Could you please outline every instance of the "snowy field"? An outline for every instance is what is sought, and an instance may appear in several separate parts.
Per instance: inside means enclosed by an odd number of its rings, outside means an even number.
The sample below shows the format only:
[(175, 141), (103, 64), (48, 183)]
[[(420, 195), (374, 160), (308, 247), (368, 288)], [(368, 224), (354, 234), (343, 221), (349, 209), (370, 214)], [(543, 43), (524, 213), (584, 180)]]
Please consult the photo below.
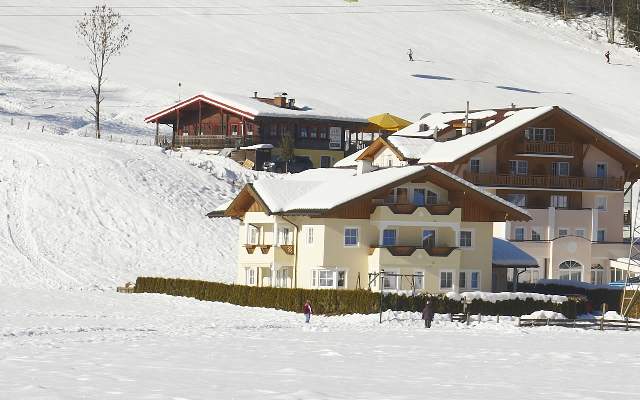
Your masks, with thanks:
[(1, 289), (0, 321), (0, 399), (11, 399), (397, 399), (606, 399), (635, 398), (638, 386), (631, 377), (640, 375), (640, 332), (574, 330), (563, 328), (516, 328), (513, 321), (473, 323), (469, 326), (436, 320), (432, 329), (426, 330), (415, 315), (378, 324), (378, 316), (313, 317), (311, 325), (305, 326), (302, 315), (265, 309), (255, 309), (160, 295), (131, 295), (95, 292), (80, 293), (45, 290)]

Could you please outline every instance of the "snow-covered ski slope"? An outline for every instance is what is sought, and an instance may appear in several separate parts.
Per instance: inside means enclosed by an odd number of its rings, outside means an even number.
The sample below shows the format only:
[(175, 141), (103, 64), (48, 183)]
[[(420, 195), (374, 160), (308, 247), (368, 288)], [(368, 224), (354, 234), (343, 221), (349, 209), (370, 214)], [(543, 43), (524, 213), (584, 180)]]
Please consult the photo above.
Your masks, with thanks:
[(104, 142), (99, 142), (94, 139), (5, 129), (0, 127), (0, 139), (3, 143), (0, 155), (0, 285), (87, 289), (92, 287), (109, 288), (144, 275), (186, 277), (227, 281), (234, 279), (236, 228), (233, 221), (207, 219), (205, 213), (231, 196), (252, 174), (229, 160), (221, 159), (209, 164), (209, 172), (191, 165), (177, 154), (167, 155), (156, 147)]
[[(341, 0), (315, 0), (309, 3), (286, 0), (138, 0), (111, 0), (109, 4), (123, 13), (133, 29), (129, 47), (111, 64), (106, 105), (108, 128), (127, 129), (132, 133), (151, 132), (153, 128), (142, 125), (142, 118), (178, 97), (177, 83), (182, 81), (182, 98), (202, 90), (251, 95), (255, 89), (266, 96), (282, 90), (299, 99), (314, 98), (366, 115), (390, 111), (413, 121), (426, 112), (464, 108), (467, 99), (473, 108), (504, 106), (514, 103), (520, 106), (560, 104), (639, 151), (632, 128), (637, 123), (637, 94), (640, 88), (640, 59), (635, 51), (606, 43), (598, 19), (566, 22), (539, 14), (526, 12), (496, 0), (429, 0), (405, 2), (386, 0), (362, 0), (352, 3)], [(0, 51), (12, 54), (14, 63), (27, 70), (34, 64), (41, 74), (48, 69), (31, 57), (57, 64), (49, 69), (63, 73), (64, 80), (73, 82), (73, 96), (64, 95), (52, 76), (36, 95), (41, 104), (26, 104), (19, 113), (53, 115), (70, 113), (86, 120), (87, 82), (85, 51), (74, 35), (74, 23), (85, 10), (95, 5), (95, 0), (33, 0), (25, 4), (11, 1), (0, 7)], [(3, 96), (29, 97), (33, 94), (29, 79), (20, 93), (4, 91)], [(606, 65), (603, 55), (606, 50), (612, 51), (612, 65)], [(407, 62), (407, 48), (413, 48), (416, 62)], [(82, 123), (73, 119), (76, 128)]]

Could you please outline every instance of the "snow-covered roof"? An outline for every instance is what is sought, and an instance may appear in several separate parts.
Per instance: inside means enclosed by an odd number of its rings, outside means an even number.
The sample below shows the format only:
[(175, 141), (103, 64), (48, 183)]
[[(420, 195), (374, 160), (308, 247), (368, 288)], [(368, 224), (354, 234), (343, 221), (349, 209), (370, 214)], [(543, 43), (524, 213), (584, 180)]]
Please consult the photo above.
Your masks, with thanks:
[(398, 150), (405, 158), (416, 159), (421, 158), (423, 154), (427, 153), (431, 146), (438, 143), (432, 139), (431, 139), (390, 135), (386, 140)]
[[(465, 118), (465, 112), (436, 112), (438, 113), (428, 114), (419, 120), (393, 134), (393, 136), (427, 137), (431, 137), (437, 128), (439, 132), (450, 127), (451, 122)], [(497, 114), (496, 110), (489, 109), (489, 110), (474, 111), (469, 113), (469, 120), (491, 118)], [(425, 125), (429, 128), (423, 131), (419, 130)]]
[(329, 210), (389, 185), (400, 182), (418, 173), (431, 169), (521, 214), (529, 216), (527, 211), (510, 203), (503, 199), (476, 186), (453, 174), (434, 165), (418, 166), (391, 167), (361, 174), (357, 174), (353, 169), (345, 169), (333, 168), (309, 170), (299, 174), (293, 174), (283, 179), (261, 179), (251, 184), (255, 193), (264, 203), (271, 213), (281, 213), (314, 210)]
[(512, 115), (498, 123), (492, 125), (486, 129), (478, 133), (465, 135), (454, 140), (450, 140), (441, 142), (436, 142), (426, 150), (419, 159), (419, 163), (427, 163), (452, 162), (472, 152), (510, 132), (547, 113), (553, 110), (553, 106), (546, 106), (529, 109), (525, 109), (514, 112)]
[(240, 147), (240, 149), (245, 150), (253, 150), (268, 149), (272, 149), (275, 147), (271, 144), (255, 144), (248, 146)]
[(271, 103), (263, 101), (259, 98), (234, 94), (202, 92), (180, 103), (171, 105), (159, 112), (145, 118), (145, 122), (151, 122), (178, 109), (198, 101), (203, 101), (251, 119), (260, 116), (290, 118), (300, 118), (319, 119), (363, 123), (369, 123), (366, 117), (348, 112), (343, 108), (313, 99), (295, 97), (295, 108), (287, 108), (279, 107)]
[(334, 163), (334, 167), (337, 168), (353, 167), (357, 165), (356, 159), (366, 150), (366, 147)]
[(494, 237), (493, 240), (493, 257), (492, 262), (494, 266), (503, 267), (526, 267), (535, 268), (539, 267), (537, 261), (530, 255), (512, 243), (506, 240)]

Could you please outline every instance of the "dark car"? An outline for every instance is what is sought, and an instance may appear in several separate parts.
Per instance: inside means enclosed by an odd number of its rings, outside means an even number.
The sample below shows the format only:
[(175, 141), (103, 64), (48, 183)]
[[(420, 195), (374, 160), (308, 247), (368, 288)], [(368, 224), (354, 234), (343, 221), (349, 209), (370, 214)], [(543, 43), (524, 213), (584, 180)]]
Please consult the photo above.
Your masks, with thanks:
[(263, 165), (263, 169), (266, 171), (280, 173), (286, 173), (284, 172), (294, 173), (301, 172), (313, 168), (313, 164), (309, 157), (303, 156), (295, 156), (294, 159), (286, 161), (280, 158), (276, 157), (272, 159), (272, 161), (265, 162)]

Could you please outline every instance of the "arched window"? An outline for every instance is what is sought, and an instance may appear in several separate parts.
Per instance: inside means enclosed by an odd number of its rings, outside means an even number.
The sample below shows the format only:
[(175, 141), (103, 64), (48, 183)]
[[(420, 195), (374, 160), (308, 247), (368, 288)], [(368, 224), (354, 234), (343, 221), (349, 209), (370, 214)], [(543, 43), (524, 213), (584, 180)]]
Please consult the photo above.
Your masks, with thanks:
[(576, 261), (570, 260), (564, 262), (559, 265), (559, 279), (581, 281), (582, 269), (582, 265)]
[(604, 282), (604, 269), (602, 265), (600, 264), (592, 264), (591, 269), (591, 283), (596, 284), (603, 284)]

